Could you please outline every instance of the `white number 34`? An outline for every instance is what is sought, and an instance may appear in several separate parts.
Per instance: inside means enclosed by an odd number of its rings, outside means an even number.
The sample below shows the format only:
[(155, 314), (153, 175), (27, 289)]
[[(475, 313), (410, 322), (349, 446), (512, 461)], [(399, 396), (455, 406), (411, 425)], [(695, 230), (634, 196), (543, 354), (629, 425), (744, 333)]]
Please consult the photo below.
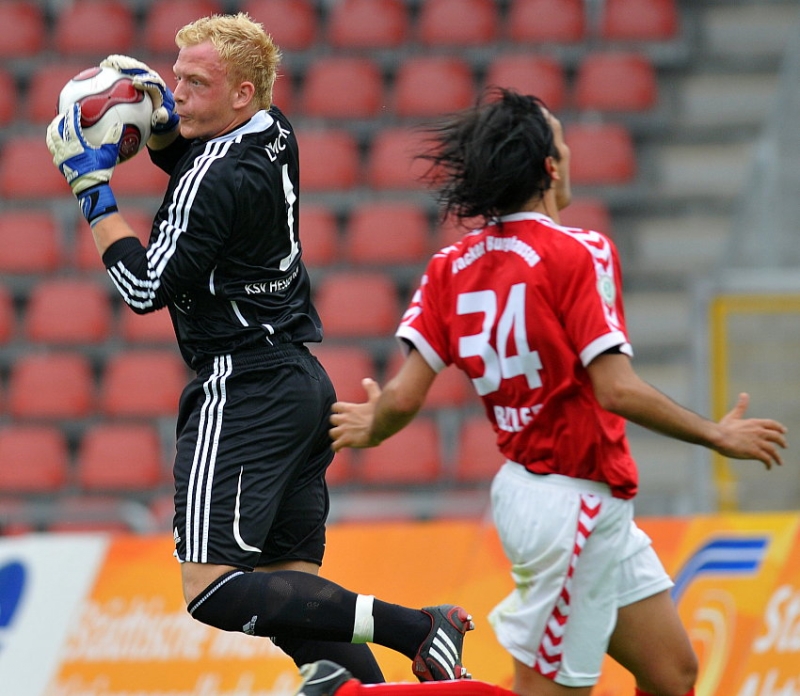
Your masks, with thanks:
[[(543, 368), (538, 352), (530, 350), (527, 338), (525, 303), (525, 283), (512, 285), (507, 300), (496, 326), (496, 345), (492, 345), (492, 333), (498, 313), (498, 299), (496, 293), (491, 290), (463, 293), (457, 297), (457, 314), (462, 315), (478, 313), (484, 314), (481, 333), (460, 337), (459, 342), (459, 354), (462, 358), (480, 357), (484, 364), (484, 374), (472, 380), (478, 394), (482, 396), (498, 389), (502, 379), (525, 375), (529, 388), (534, 389), (542, 386), (539, 372)], [(508, 354), (512, 339), (517, 352), (512, 355)]]

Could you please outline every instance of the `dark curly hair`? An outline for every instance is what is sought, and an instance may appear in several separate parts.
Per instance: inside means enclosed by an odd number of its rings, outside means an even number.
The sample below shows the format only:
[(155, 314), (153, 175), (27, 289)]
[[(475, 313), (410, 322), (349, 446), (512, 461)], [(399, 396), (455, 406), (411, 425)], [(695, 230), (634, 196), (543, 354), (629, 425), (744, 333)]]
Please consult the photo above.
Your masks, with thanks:
[(547, 156), (559, 159), (552, 129), (543, 111), (547, 107), (536, 96), (522, 95), (510, 89), (492, 88), (473, 107), (449, 116), (424, 128), (426, 150), (417, 155), (418, 159), (427, 161), (430, 165), (421, 178), (435, 193), (441, 208), (442, 218), (453, 217), (460, 221), (479, 218), (487, 222), (519, 210), (534, 196), (543, 196), (550, 186), (551, 178), (545, 165)]

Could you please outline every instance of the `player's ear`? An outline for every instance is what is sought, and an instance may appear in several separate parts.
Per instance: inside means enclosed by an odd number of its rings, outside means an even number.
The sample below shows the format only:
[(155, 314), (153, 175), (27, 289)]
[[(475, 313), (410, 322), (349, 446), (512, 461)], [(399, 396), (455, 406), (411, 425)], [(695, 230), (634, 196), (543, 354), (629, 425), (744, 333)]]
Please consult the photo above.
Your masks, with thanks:
[(233, 96), (234, 102), (233, 104), (234, 108), (244, 108), (250, 104), (254, 98), (255, 94), (255, 88), (253, 83), (245, 81), (239, 84), (235, 91)]
[(561, 176), (558, 167), (558, 161), (552, 156), (547, 156), (545, 162), (545, 166), (546, 170), (550, 177), (552, 181), (560, 180)]

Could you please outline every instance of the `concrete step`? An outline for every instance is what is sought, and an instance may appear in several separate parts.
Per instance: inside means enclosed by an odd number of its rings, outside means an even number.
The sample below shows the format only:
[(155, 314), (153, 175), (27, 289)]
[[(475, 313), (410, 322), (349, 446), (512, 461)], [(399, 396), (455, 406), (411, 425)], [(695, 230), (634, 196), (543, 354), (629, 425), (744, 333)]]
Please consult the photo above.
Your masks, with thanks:
[(694, 275), (710, 273), (724, 258), (729, 240), (731, 222), (729, 216), (718, 214), (690, 213), (639, 217), (629, 225), (631, 253), (625, 272), (645, 278), (649, 276), (668, 276), (684, 286)]
[(666, 350), (680, 351), (686, 348), (690, 342), (692, 302), (689, 291), (644, 291), (625, 293), (625, 310), (628, 332), (635, 353), (639, 350), (660, 353)]
[(759, 71), (748, 74), (738, 70), (729, 74), (711, 73), (697, 73), (678, 80), (675, 86), (675, 124), (682, 129), (724, 129), (739, 128), (756, 129), (762, 126), (774, 105), (779, 79), (776, 71)]
[(783, 54), (787, 41), (792, 35), (800, 18), (800, 9), (796, 2), (750, 2), (745, 4), (728, 4), (707, 7), (703, 12), (701, 37), (704, 51), (710, 58), (724, 58), (745, 61), (751, 64), (755, 61), (766, 60), (778, 61)]
[(652, 185), (653, 191), (663, 200), (673, 200), (677, 202), (697, 202), (714, 201), (717, 205), (724, 204), (732, 205), (742, 189), (751, 168), (751, 161), (754, 145), (751, 141), (717, 144), (659, 144), (649, 147), (655, 180)]

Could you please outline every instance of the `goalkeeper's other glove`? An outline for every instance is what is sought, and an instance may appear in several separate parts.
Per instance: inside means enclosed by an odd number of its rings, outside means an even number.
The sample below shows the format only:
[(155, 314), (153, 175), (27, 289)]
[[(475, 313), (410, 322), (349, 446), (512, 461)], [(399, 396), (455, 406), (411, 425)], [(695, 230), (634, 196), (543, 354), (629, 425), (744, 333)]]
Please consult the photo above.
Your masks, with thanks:
[(109, 184), (119, 153), (122, 131), (122, 124), (118, 122), (106, 132), (99, 147), (92, 146), (85, 138), (82, 131), (80, 105), (75, 103), (66, 111), (55, 118), (48, 127), (46, 137), (47, 146), (53, 156), (54, 163), (65, 177), (78, 201), (85, 218), (91, 225), (106, 216), (118, 211), (117, 203)]
[(179, 125), (179, 118), (175, 111), (174, 95), (160, 75), (146, 64), (128, 56), (115, 54), (107, 57), (100, 63), (100, 67), (109, 67), (131, 77), (134, 87), (143, 91), (149, 95), (153, 105), (153, 113), (151, 121), (152, 135), (147, 144), (152, 149), (161, 149), (173, 141), (177, 134), (177, 129)]

